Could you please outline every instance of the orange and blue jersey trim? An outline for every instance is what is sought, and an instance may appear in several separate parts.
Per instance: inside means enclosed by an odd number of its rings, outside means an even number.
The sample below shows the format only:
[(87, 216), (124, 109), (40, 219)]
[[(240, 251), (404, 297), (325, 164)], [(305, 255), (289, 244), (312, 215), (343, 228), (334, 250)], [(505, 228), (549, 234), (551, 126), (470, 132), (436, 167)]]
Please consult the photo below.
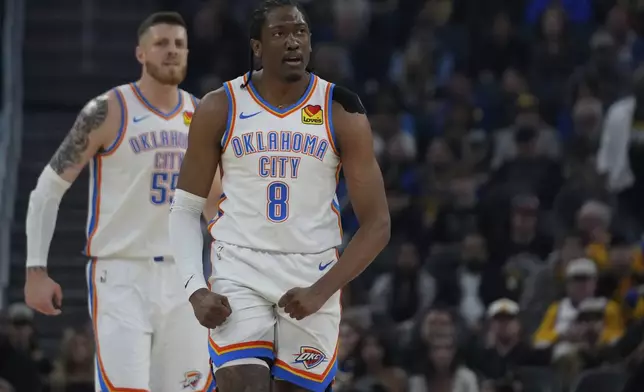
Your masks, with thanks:
[(212, 362), (217, 368), (228, 362), (239, 359), (248, 358), (261, 358), (274, 359), (274, 346), (273, 342), (267, 341), (253, 341), (223, 346), (219, 346), (214, 342), (212, 338), (209, 338), (209, 350)]
[(120, 114), (121, 118), (118, 132), (116, 137), (112, 144), (99, 153), (103, 156), (108, 156), (112, 154), (117, 150), (124, 138), (127, 129), (128, 119), (128, 112), (127, 105), (122, 93), (119, 88), (114, 88), (113, 91), (117, 99), (120, 109)]
[(336, 155), (340, 156), (339, 151), (336, 140), (332, 114), (332, 104), (333, 92), (336, 85), (332, 83), (328, 83), (326, 88), (325, 95), (325, 100), (326, 108), (325, 115), (325, 125), (328, 139), (333, 151)]
[(258, 93), (253, 85), (252, 81), (248, 82), (249, 73), (244, 75), (244, 83), (248, 83), (247, 86), (248, 86), (247, 90), (252, 99), (263, 109), (271, 114), (280, 118), (286, 117), (302, 108), (309, 100), (315, 91), (318, 83), (318, 77), (312, 73), (310, 74), (310, 78), (308, 86), (303, 95), (296, 103), (285, 108), (279, 108), (272, 105), (262, 98)]
[(149, 102), (149, 101), (143, 94), (136, 83), (131, 83), (130, 86), (135, 96), (140, 102), (144, 107), (154, 114), (166, 120), (170, 120), (179, 114), (182, 110), (184, 105), (184, 101), (182, 91), (179, 89), (177, 89), (178, 97), (178, 101), (176, 106), (170, 112), (166, 113), (157, 108)]
[(338, 348), (336, 343), (336, 346), (333, 356), (329, 362), (329, 364), (322, 374), (317, 374), (303, 370), (294, 368), (287, 363), (279, 359), (276, 360), (272, 369), (272, 373), (274, 377), (281, 379), (313, 392), (325, 392), (334, 379), (337, 372), (337, 354)]
[(87, 241), (84, 253), (87, 256), (91, 257), (91, 246), (92, 240), (97, 231), (99, 222), (101, 201), (102, 163), (102, 159), (101, 155), (96, 155), (90, 162), (90, 176), (91, 186), (90, 215), (88, 220), (87, 233)]
[(210, 370), (203, 389), (199, 392), (215, 392), (216, 390), (216, 383), (214, 377), (212, 366), (212, 361), (210, 361)]
[(221, 209), (221, 205), (227, 198), (224, 192), (222, 194), (217, 204), (217, 215), (211, 219), (211, 220), (208, 224), (208, 231), (210, 231), (221, 217), (224, 215), (224, 211)]
[(331, 207), (332, 211), (336, 214), (338, 223), (340, 241), (342, 240), (343, 236), (343, 229), (342, 224), (340, 207), (338, 202), (335, 196), (331, 203)]
[(193, 105), (194, 110), (196, 110), (199, 103), (199, 99), (197, 99), (194, 95), (190, 94), (190, 98)]
[[(337, 195), (335, 195), (331, 203), (331, 210), (336, 214), (338, 223), (339, 231), (340, 241), (342, 241), (343, 235), (343, 231), (341, 215), (341, 209), (338, 201), (337, 200)], [(340, 179), (340, 175), (343, 163), (339, 162), (336, 171), (335, 175), (336, 181), (336, 193)]]
[(225, 151), (232, 137), (233, 130), (235, 125), (236, 112), (237, 110), (236, 106), (236, 102), (231, 82), (226, 82), (223, 87), (227, 97), (228, 103), (228, 108), (226, 128), (221, 141), (222, 153)]
[(131, 388), (115, 387), (110, 381), (105, 371), (101, 357), (100, 351), (100, 347), (97, 330), (98, 298), (95, 285), (96, 275), (96, 259), (92, 259), (88, 264), (87, 279), (88, 277), (88, 300), (90, 313), (95, 336), (96, 354), (96, 371), (101, 392), (149, 392), (148, 390)]

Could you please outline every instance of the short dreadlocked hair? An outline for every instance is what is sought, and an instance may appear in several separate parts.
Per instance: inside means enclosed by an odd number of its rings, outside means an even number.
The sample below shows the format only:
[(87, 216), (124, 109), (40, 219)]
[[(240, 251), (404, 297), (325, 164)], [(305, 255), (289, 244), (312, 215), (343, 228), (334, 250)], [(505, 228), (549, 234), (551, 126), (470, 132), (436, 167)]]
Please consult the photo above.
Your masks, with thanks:
[[(301, 12), (304, 17), (305, 22), (309, 25), (309, 20), (305, 11), (296, 0), (264, 0), (253, 12), (250, 25), (249, 32), (250, 39), (261, 41), (261, 31), (269, 12), (277, 8), (290, 6), (295, 7)], [(254, 64), (255, 56), (252, 47), (250, 47), (249, 62), (249, 75), (247, 81), (241, 86), (246, 88), (251, 81), (254, 68)]]

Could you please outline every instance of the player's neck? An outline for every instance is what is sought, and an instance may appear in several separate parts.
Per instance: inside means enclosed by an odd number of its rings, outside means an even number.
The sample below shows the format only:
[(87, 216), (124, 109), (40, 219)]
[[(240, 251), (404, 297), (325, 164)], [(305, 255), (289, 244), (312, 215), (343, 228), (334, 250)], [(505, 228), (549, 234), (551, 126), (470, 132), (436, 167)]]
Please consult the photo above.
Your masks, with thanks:
[(302, 98), (308, 87), (312, 76), (309, 72), (299, 81), (290, 83), (281, 81), (280, 79), (267, 76), (265, 72), (261, 72), (256, 79), (254, 77), (253, 84), (259, 94), (262, 98), (275, 107), (283, 107), (291, 105), (295, 103)]
[(143, 74), (136, 84), (144, 97), (155, 107), (168, 112), (175, 108), (178, 104), (179, 96), (177, 92), (178, 86), (162, 84), (147, 75)]

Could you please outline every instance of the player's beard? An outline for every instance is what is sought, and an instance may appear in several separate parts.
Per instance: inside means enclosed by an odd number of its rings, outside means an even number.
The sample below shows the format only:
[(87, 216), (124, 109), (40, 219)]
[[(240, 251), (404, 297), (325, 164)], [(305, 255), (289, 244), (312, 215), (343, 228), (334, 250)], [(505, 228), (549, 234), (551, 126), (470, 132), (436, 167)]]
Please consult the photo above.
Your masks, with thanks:
[(150, 62), (146, 62), (145, 67), (148, 74), (154, 79), (160, 83), (164, 85), (171, 85), (176, 86), (180, 84), (185, 78), (187, 70), (187, 66), (184, 66), (177, 71), (164, 72), (161, 68)]

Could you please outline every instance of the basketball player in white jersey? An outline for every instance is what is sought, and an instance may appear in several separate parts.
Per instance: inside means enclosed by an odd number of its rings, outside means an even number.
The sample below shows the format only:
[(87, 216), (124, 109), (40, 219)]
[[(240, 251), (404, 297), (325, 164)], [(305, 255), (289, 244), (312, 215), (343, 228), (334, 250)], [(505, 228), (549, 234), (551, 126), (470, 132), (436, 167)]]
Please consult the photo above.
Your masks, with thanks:
[(208, 331), (197, 322), (182, 286), (175, 276), (178, 272), (170, 251), (167, 226), (169, 210), (188, 140), (188, 129), (197, 103), (194, 97), (178, 88), (186, 73), (187, 51), (187, 32), (182, 18), (176, 13), (156, 13), (141, 24), (136, 55), (143, 68), (140, 80), (131, 84), (119, 86), (90, 101), (81, 112), (68, 135), (40, 176), (36, 187), (31, 194), (27, 219), (27, 279), (25, 289), (26, 301), (33, 308), (47, 315), (61, 314), (62, 288), (47, 275), (47, 258), (61, 198), (86, 164), (90, 166), (90, 189), (86, 253), (90, 260), (87, 270), (90, 311), (96, 339), (96, 391), (152, 391), (156, 392), (209, 391), (213, 389), (207, 346)]
[[(215, 371), (215, 381), (220, 392), (269, 391), (273, 376), (277, 391), (328, 391), (337, 368), (336, 359), (340, 318), (340, 289), (362, 272), (389, 241), (390, 221), (381, 172), (375, 159), (370, 126), (359, 98), (347, 89), (323, 80), (306, 70), (311, 50), (309, 29), (305, 16), (295, 3), (289, 0), (267, 0), (256, 10), (251, 25), (251, 59), (260, 58), (263, 69), (225, 83), (224, 87), (204, 96), (191, 124), (189, 143), (170, 215), (170, 235), (175, 256), (196, 315), (202, 325), (211, 328), (210, 351)], [(217, 166), (221, 164), (223, 192), (216, 219), (209, 225), (213, 238), (211, 292), (200, 273), (202, 241), (199, 220)], [(338, 204), (335, 194), (341, 163), (353, 206), (361, 226), (340, 258), (336, 250), (342, 239)]]

